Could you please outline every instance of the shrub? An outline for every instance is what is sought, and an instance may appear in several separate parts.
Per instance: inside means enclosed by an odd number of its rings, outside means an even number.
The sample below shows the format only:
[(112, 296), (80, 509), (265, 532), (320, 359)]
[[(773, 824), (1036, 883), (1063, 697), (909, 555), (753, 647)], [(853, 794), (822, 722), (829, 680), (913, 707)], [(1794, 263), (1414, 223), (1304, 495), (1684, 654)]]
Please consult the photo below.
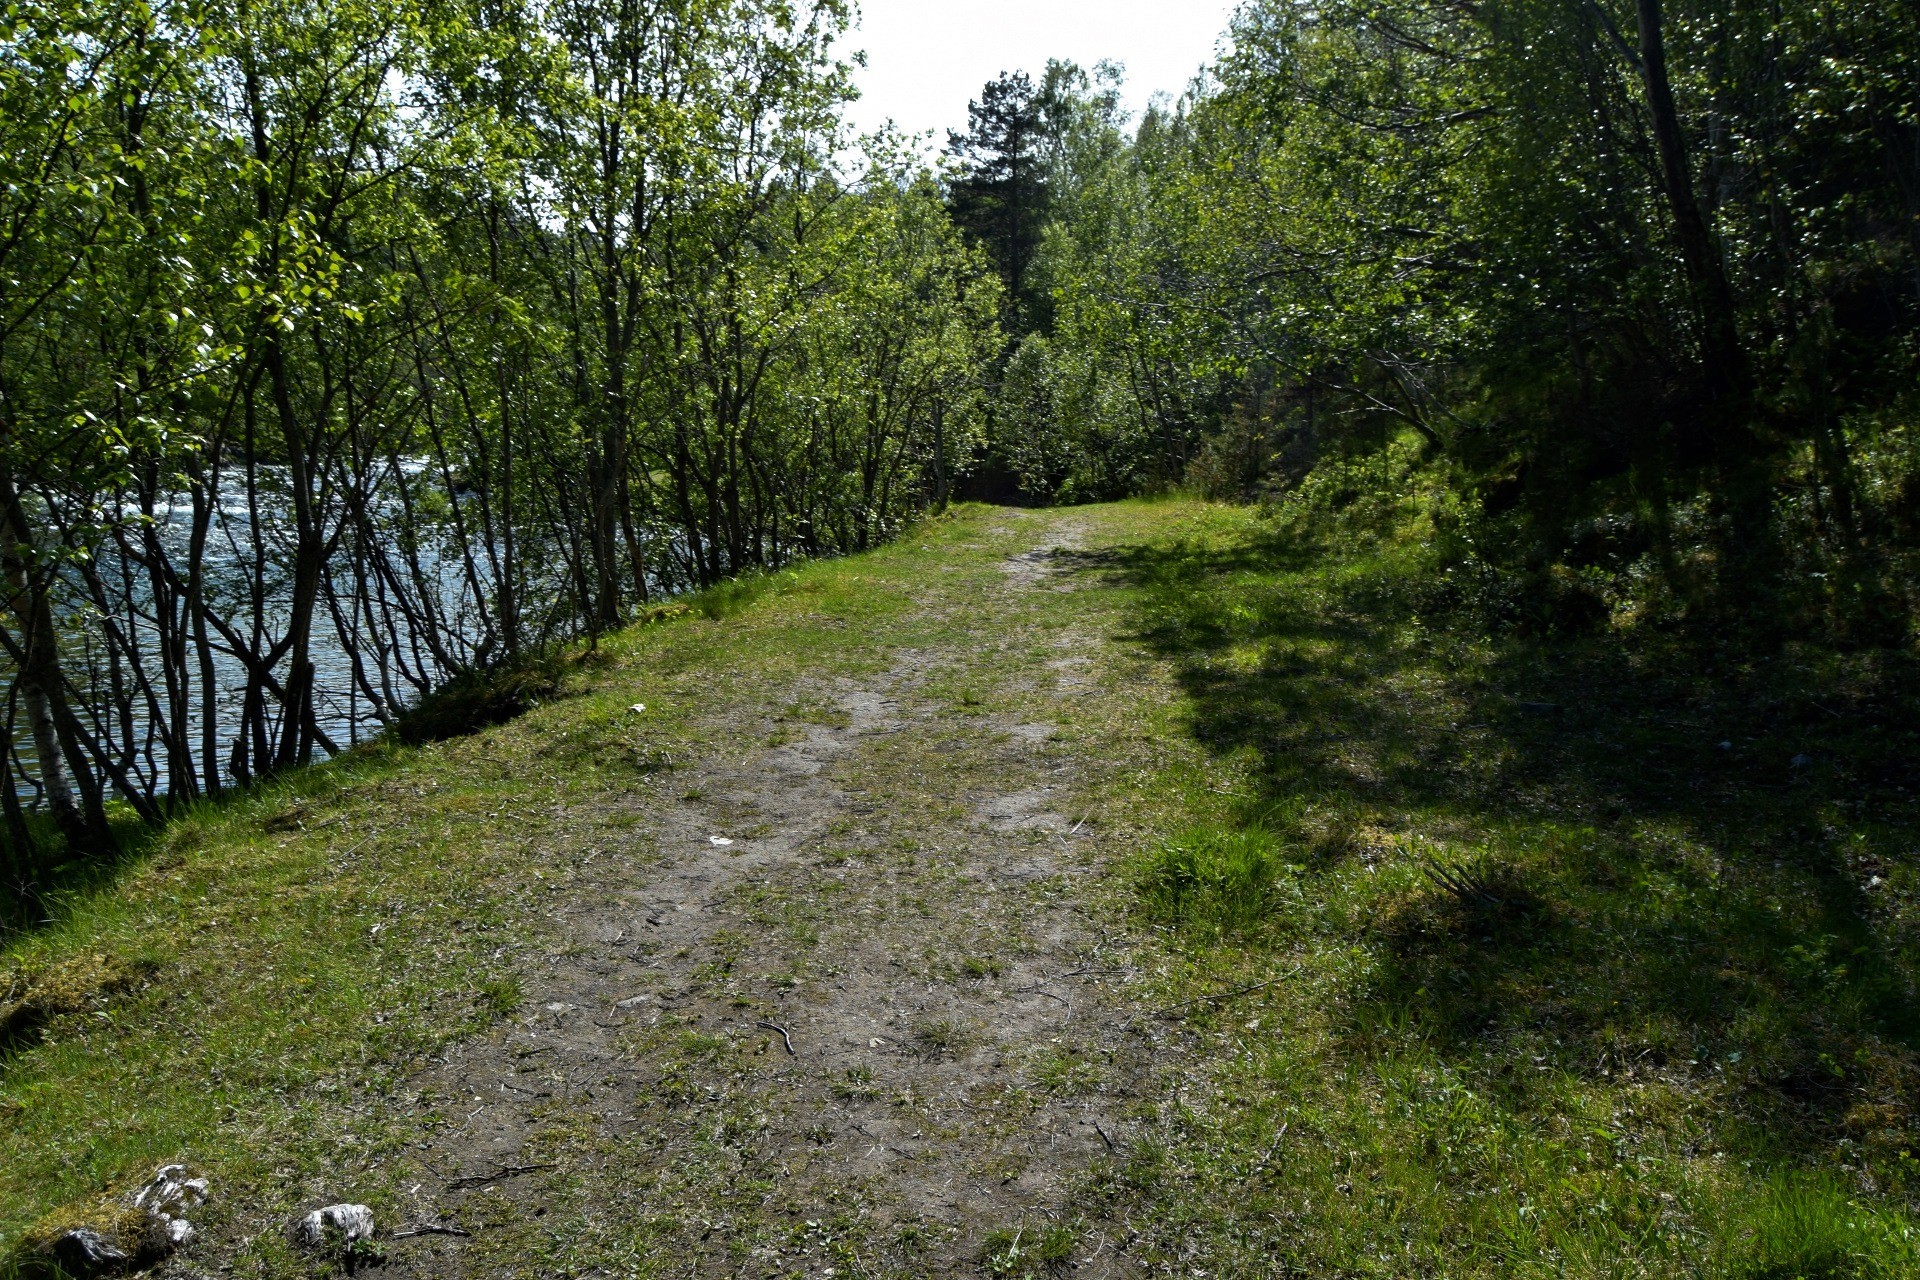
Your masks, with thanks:
[(422, 699), (419, 704), (400, 715), (393, 732), (405, 744), (415, 746), (470, 734), (515, 718), (562, 693), (564, 661), (552, 656), (539, 656), (461, 673)]

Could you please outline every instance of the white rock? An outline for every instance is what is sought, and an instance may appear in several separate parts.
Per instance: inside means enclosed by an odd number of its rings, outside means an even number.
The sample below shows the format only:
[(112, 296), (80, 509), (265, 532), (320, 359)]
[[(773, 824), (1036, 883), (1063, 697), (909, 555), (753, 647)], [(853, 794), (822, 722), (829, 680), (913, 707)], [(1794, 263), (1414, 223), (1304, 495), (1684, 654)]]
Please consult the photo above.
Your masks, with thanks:
[(324, 1207), (293, 1220), (288, 1226), (289, 1239), (297, 1246), (313, 1249), (352, 1244), (371, 1239), (374, 1233), (374, 1217), (371, 1209), (363, 1205), (343, 1203)]
[(135, 1208), (144, 1208), (160, 1216), (177, 1217), (206, 1203), (209, 1185), (205, 1178), (189, 1178), (187, 1166), (175, 1164), (162, 1167), (133, 1197), (132, 1203)]
[(46, 1249), (47, 1257), (65, 1274), (84, 1280), (151, 1266), (194, 1239), (196, 1231), (185, 1215), (205, 1203), (209, 1193), (206, 1179), (189, 1177), (186, 1165), (174, 1164), (159, 1168), (150, 1179), (126, 1197), (124, 1202), (140, 1216), (140, 1226), (120, 1222), (110, 1229), (79, 1225), (60, 1234)]

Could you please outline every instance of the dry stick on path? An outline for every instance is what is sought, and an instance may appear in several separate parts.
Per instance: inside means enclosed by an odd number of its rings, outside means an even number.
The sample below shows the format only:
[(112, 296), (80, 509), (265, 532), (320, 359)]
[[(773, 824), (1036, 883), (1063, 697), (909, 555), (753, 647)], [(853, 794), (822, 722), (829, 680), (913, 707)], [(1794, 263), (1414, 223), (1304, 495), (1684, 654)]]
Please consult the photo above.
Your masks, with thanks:
[(1224, 992), (1196, 997), (1168, 1006), (1160, 1012), (1160, 1016), (1167, 1016), (1178, 1010), (1195, 1004), (1213, 1002), (1221, 1002), (1264, 989), (1297, 975), (1302, 970), (1299, 965), (1285, 974), (1257, 983), (1237, 988)]
[(1070, 1018), (1072, 1008), (1071, 1001), (1044, 989), (1045, 984), (1009, 989), (1014, 994), (1035, 994), (1055, 1001), (1062, 1004), (1068, 1011), (1066, 1016)]
[(756, 1022), (755, 1026), (778, 1032), (782, 1037), (786, 1050), (790, 1056), (798, 1056), (786, 1028), (772, 1022), (763, 1020)]
[(467, 1176), (451, 1180), (448, 1185), (450, 1189), (462, 1189), (489, 1184), (534, 1172), (555, 1169), (557, 1165), (550, 1163), (543, 1163), (521, 1166), (503, 1165), (499, 1171), (491, 1174)]

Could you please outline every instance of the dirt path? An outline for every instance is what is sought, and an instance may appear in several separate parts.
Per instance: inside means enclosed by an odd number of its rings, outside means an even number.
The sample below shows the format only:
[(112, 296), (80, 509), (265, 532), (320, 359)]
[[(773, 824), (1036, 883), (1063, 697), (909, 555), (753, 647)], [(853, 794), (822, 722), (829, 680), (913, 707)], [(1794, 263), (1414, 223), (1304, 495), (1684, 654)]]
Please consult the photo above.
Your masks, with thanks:
[[(824, 679), (793, 690), (776, 710), (719, 698), (711, 738), (730, 745), (682, 767), (633, 807), (638, 821), (620, 847), (607, 847), (552, 909), (561, 945), (526, 978), (522, 1010), (494, 1036), (459, 1048), (417, 1086), (423, 1137), (413, 1211), (421, 1223), (459, 1222), (472, 1236), (419, 1235), (393, 1243), (387, 1266), (397, 1275), (618, 1274), (634, 1269), (691, 1276), (1028, 1274), (1070, 1255), (1083, 1276), (1128, 1275), (1122, 1230), (1085, 1209), (1098, 1170), (1122, 1160), (1161, 1032), (1115, 994), (1126, 964), (1086, 905), (1085, 882), (1102, 865), (1096, 823), (1073, 807), (1088, 761), (1058, 737), (1047, 709), (1089, 691), (1103, 652), (1093, 632), (1069, 621), (1021, 637), (1049, 655), (1025, 671), (997, 667), (970, 644), (899, 649), (876, 677)], [(1031, 594), (1074, 589), (1057, 567), (1086, 531), (1071, 515), (1008, 517), (1031, 548), (1001, 562), (983, 618), (1017, 618)], [(929, 617), (963, 606), (935, 580), (918, 597)]]

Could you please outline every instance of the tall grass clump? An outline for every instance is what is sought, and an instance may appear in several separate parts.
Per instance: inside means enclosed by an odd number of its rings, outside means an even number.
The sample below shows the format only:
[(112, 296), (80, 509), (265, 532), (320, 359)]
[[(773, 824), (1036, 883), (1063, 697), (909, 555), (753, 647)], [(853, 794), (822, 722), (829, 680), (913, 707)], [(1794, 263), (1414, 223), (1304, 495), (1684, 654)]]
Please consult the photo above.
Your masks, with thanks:
[(1777, 1174), (1760, 1192), (1722, 1205), (1725, 1223), (1719, 1273), (1737, 1280), (1888, 1280), (1920, 1274), (1920, 1232), (1900, 1215), (1856, 1201), (1831, 1176), (1802, 1172)]
[(1157, 923), (1201, 935), (1223, 938), (1252, 936), (1260, 931), (1271, 916), (1276, 883), (1286, 869), (1274, 836), (1262, 826), (1230, 831), (1199, 827), (1163, 845), (1146, 858), (1136, 877), (1136, 889), (1143, 913)]

